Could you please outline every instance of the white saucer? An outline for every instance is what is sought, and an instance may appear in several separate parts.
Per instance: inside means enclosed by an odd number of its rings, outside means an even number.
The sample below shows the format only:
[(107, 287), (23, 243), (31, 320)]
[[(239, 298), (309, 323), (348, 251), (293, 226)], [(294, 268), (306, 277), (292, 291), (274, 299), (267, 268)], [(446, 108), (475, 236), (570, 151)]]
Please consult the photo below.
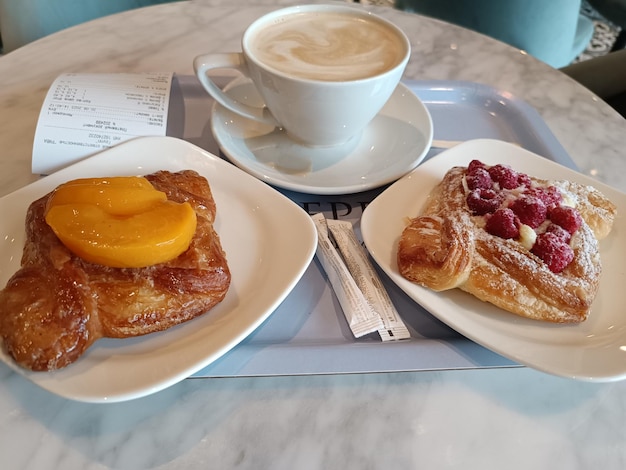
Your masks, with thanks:
[[(281, 130), (240, 117), (216, 103), (212, 109), (211, 124), (213, 135), (226, 157), (233, 163), (245, 171), (271, 185), (310, 194), (348, 194), (375, 188), (396, 180), (415, 168), (424, 158), (430, 147), (433, 136), (432, 120), (426, 107), (414, 93), (403, 84), (399, 84), (386, 105), (359, 137), (339, 147), (325, 148), (312, 148), (294, 142)], [(263, 102), (249, 79), (239, 78), (228, 85), (224, 90), (231, 96), (238, 100), (254, 106), (262, 106)]]

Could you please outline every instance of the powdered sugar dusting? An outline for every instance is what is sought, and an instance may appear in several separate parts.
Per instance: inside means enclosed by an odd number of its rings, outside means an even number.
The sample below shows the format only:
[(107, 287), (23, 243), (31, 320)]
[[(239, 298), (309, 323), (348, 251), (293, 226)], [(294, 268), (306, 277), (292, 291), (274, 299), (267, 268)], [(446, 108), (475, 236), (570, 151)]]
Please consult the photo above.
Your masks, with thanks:
[[(486, 181), (482, 176), (469, 182), (466, 178), (468, 167), (455, 167), (448, 171), (441, 182), (431, 193), (432, 197), (421, 215), (413, 219), (401, 237), (398, 250), (398, 266), (403, 276), (412, 281), (437, 290), (459, 287), (480, 299), (522, 316), (547, 321), (562, 323), (583, 321), (587, 316), (598, 289), (601, 266), (596, 234), (610, 231), (616, 208), (601, 194), (593, 188), (565, 181), (548, 181), (517, 173), (519, 186), (507, 189), (491, 188), (503, 193), (499, 202), (506, 207), (527, 194), (541, 198), (551, 208), (562, 202), (574, 203), (584, 222), (570, 239), (566, 230), (555, 226), (546, 212), (546, 219), (534, 229), (520, 225), (522, 235), (516, 238), (505, 239), (489, 233), (486, 228), (489, 215), (474, 215), (466, 200), (467, 195)], [(561, 272), (555, 273), (531, 250), (535, 240), (546, 233), (560, 243), (568, 243), (566, 251), (573, 251), (573, 259)], [(442, 221), (435, 231), (424, 222), (432, 217)], [(455, 265), (453, 261), (465, 257), (470, 260), (466, 264)], [(410, 232), (411, 247), (404, 245), (405, 235)], [(505, 184), (512, 187), (510, 174)]]

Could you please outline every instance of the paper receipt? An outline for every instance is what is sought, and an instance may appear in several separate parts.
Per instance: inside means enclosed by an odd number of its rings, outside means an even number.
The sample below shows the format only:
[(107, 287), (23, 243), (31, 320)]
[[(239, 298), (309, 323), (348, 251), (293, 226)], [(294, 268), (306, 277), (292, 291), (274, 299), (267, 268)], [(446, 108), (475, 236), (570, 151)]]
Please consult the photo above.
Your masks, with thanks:
[(135, 73), (90, 74), (70, 73), (59, 76), (50, 87), (40, 113), (33, 146), (32, 171), (36, 174), (47, 174), (129, 139), (140, 136), (162, 136), (166, 134), (168, 108), (173, 73)]

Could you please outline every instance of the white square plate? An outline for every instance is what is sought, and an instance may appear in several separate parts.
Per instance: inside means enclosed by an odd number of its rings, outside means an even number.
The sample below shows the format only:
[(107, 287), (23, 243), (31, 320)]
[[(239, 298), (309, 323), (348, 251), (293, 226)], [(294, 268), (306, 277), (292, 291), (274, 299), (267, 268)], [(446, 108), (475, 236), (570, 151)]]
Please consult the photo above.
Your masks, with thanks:
[(314, 255), (317, 241), (315, 228), (309, 216), (297, 205), (267, 185), (219, 158), (184, 141), (168, 137), (146, 137), (124, 143), (55, 173), (0, 199), (0, 284), (3, 288), (12, 274), (18, 270), (25, 237), (24, 220), (29, 204), (65, 181), (81, 177), (87, 177), (148, 174), (160, 170), (176, 171), (191, 168), (208, 179), (217, 205), (216, 228), (227, 256), (232, 278), (230, 289), (223, 301), (203, 316), (165, 331), (135, 338), (98, 340), (78, 361), (63, 369), (52, 372), (30, 372), (19, 367), (2, 351), (0, 358), (11, 367), (41, 387), (66, 398), (90, 402), (110, 402), (128, 400), (156, 392), (180, 381), (210, 364), (231, 349), (258, 327), (277, 307), (297, 283)]
[[(470, 141), (442, 153), (421, 165), (383, 192), (366, 208), (361, 221), (361, 231), (367, 247), (374, 259), (399, 287), (436, 317), (473, 341), (519, 363), (555, 375), (590, 381), (612, 381), (626, 378), (626, 291), (623, 284), (626, 279), (626, 218), (626, 195), (599, 182), (514, 145), (498, 141), (485, 139)], [(396, 261), (397, 242), (408, 218), (418, 216), (429, 193), (452, 166), (467, 166), (472, 159), (478, 159), (490, 165), (501, 163), (533, 176), (549, 179), (564, 179), (595, 186), (617, 205), (618, 213), (613, 230), (608, 237), (600, 242), (603, 271), (599, 291), (588, 319), (578, 325), (556, 325), (532, 320), (513, 315), (457, 289), (438, 293), (410, 282), (399, 274)]]

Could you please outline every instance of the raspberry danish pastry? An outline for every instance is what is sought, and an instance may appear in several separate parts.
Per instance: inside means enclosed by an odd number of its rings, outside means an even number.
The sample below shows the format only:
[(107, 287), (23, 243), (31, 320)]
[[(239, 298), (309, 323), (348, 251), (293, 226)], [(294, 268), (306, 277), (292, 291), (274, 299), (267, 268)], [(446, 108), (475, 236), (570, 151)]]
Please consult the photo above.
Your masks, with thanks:
[(437, 291), (459, 288), (485, 301), (523, 317), (558, 323), (577, 323), (586, 320), (598, 288), (602, 267), (597, 243), (610, 232), (616, 212), (616, 206), (596, 189), (573, 182), (541, 180), (516, 171), (505, 165), (487, 165), (474, 159), (467, 167), (455, 167), (448, 171), (441, 182), (431, 193), (422, 214), (411, 220), (402, 233), (398, 247), (397, 260), (400, 273), (409, 280)]

